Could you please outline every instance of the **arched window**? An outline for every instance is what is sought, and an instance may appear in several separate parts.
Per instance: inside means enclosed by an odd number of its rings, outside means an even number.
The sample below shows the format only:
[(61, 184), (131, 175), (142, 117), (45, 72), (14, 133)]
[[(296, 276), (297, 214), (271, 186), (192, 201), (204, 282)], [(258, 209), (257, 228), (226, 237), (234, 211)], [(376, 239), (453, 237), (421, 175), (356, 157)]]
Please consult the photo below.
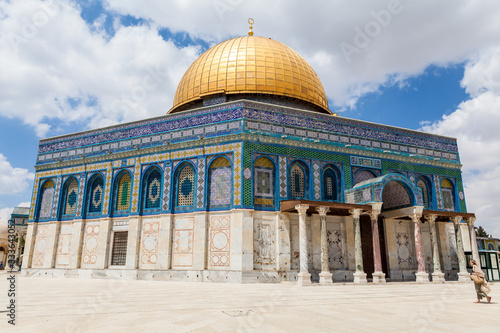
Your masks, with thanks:
[(446, 211), (453, 211), (455, 210), (454, 199), (454, 191), (453, 184), (447, 179), (443, 179), (441, 182), (441, 188), (443, 203), (443, 209)]
[(76, 214), (76, 210), (78, 194), (78, 183), (76, 179), (74, 178), (70, 178), (66, 183), (64, 195), (64, 200), (62, 210), (63, 208), (63, 215), (66, 216), (70, 215), (74, 215)]
[(176, 199), (176, 206), (179, 207), (186, 206), (190, 206), (194, 205), (194, 193), (195, 175), (193, 167), (187, 162), (179, 167), (179, 171), (177, 175), (176, 188), (177, 192)]
[(42, 220), (44, 219), (48, 219), (51, 217), (51, 213), (52, 205), (54, 194), (54, 183), (52, 180), (48, 180), (43, 184), (41, 193), (40, 198), (39, 214), (38, 219)]
[(231, 165), (228, 159), (224, 157), (219, 157), (211, 163), (209, 170), (209, 187), (208, 204), (209, 208), (214, 208), (229, 207), (231, 203), (232, 183), (232, 176)]
[(121, 212), (128, 211), (130, 208), (131, 181), (131, 177), (128, 172), (124, 172), (116, 179), (119, 179), (117, 187), (115, 191), (116, 195), (116, 201), (115, 210)]
[(357, 172), (354, 178), (353, 185), (353, 186), (361, 182), (365, 181), (369, 179), (375, 178), (376, 176), (372, 171), (366, 170), (361, 170)]
[(336, 169), (332, 167), (326, 167), (323, 173), (323, 200), (328, 201), (338, 201), (339, 197), (339, 175)]
[(155, 167), (150, 169), (146, 175), (145, 179), (143, 183), (143, 210), (152, 210), (159, 209), (161, 204), (161, 178), (162, 180), (161, 172)]
[(296, 163), (292, 164), (290, 171), (290, 194), (292, 198), (307, 198), (307, 167), (301, 163)]
[(266, 157), (259, 157), (254, 163), (254, 206), (264, 208), (274, 208), (275, 202), (275, 169), (274, 165), (270, 159)]
[(417, 188), (418, 186), (422, 191), (422, 196), (424, 207), (427, 209), (431, 209), (432, 205), (432, 200), (430, 188), (429, 181), (423, 177), (422, 177), (418, 180), (417, 184)]
[(89, 188), (87, 202), (88, 210), (87, 208), (88, 213), (92, 214), (96, 214), (102, 211), (103, 198), (104, 188), (104, 184), (103, 179), (101, 175), (96, 175), (90, 180), (88, 188)]

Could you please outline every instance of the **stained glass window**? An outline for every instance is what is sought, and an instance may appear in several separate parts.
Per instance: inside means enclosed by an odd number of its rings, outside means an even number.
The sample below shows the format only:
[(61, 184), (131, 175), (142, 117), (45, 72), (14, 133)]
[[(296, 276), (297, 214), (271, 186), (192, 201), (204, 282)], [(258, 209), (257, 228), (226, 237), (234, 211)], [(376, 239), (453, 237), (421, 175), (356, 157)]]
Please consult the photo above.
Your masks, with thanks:
[(298, 164), (294, 164), (291, 169), (290, 174), (291, 174), (290, 181), (291, 197), (296, 198), (304, 198), (306, 195), (305, 183), (306, 184), (305, 178), (305, 174), (303, 168)]
[(260, 157), (255, 161), (254, 166), (254, 204), (257, 206), (267, 207), (271, 208), (274, 207), (274, 195), (275, 197), (274, 182), (275, 184), (274, 178), (275, 170), (274, 165), (271, 160), (265, 157)]
[(40, 205), (39, 214), (39, 219), (46, 219), (50, 218), (51, 214), (52, 203), (54, 194), (54, 184), (52, 180), (48, 180), (43, 184), (42, 189)]
[(66, 188), (65, 196), (64, 201), (65, 199), (64, 208), (64, 215), (74, 215), (76, 212), (76, 207), (78, 192), (78, 184), (77, 180), (73, 178), (69, 183)]
[(228, 159), (224, 157), (219, 157), (211, 163), (209, 170), (209, 194), (208, 203), (210, 208), (223, 207), (230, 206), (231, 202), (232, 184), (232, 178), (231, 165)]
[(119, 180), (118, 189), (116, 207), (117, 212), (118, 211), (126, 211), (130, 209), (130, 199), (131, 179), (130, 174), (126, 173), (125, 172)]
[(144, 201), (144, 209), (151, 209), (160, 208), (161, 198), (161, 173), (157, 169), (153, 169), (148, 175), (146, 179), (144, 191), (145, 200)]
[(323, 180), (323, 190), (324, 200), (331, 201), (337, 201), (338, 186), (337, 185), (337, 176), (335, 173), (332, 169), (329, 168), (325, 170)]
[(88, 208), (88, 212), (91, 213), (97, 213), (101, 212), (102, 208), (103, 194), (103, 190), (104, 186), (103, 179), (101, 176), (96, 176), (91, 182), (90, 188)]
[(190, 206), (194, 204), (194, 171), (191, 166), (186, 164), (187, 165), (183, 166), (177, 177), (177, 206)]

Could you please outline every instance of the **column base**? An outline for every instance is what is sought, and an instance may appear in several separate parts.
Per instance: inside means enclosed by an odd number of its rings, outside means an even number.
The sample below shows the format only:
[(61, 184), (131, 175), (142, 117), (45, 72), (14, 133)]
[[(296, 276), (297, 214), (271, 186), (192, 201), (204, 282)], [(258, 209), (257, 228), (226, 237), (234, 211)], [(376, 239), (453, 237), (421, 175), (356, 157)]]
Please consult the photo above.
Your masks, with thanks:
[(353, 274), (354, 278), (354, 284), (366, 284), (367, 282), (367, 277), (366, 279), (367, 274), (361, 271), (357, 271)]
[(441, 272), (441, 271), (437, 271), (432, 273), (432, 282), (435, 283), (443, 283), (445, 282), (444, 273)]
[(374, 272), (372, 275), (373, 279), (373, 283), (386, 283), (385, 274), (386, 273), (380, 272)]
[(319, 275), (319, 283), (323, 285), (333, 284), (332, 275), (329, 271), (322, 271)]
[(297, 276), (297, 282), (298, 286), (310, 286), (311, 284), (311, 274), (307, 272), (299, 272)]
[(465, 272), (459, 272), (458, 275), (458, 282), (465, 283), (471, 281), (469, 273)]
[(418, 272), (416, 273), (415, 274), (416, 278), (416, 282), (419, 283), (428, 283), (429, 281), (429, 277), (427, 272)]

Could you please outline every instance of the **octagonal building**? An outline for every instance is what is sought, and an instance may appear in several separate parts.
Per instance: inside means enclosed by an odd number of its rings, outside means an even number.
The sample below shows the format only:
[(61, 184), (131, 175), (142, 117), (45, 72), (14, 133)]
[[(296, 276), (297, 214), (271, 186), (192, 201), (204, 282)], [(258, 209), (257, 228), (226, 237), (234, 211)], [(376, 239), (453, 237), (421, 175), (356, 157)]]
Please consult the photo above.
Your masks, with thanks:
[(164, 116), (40, 140), (23, 265), (23, 275), (67, 277), (105, 277), (138, 279), (203, 281), (244, 283), (296, 281), (301, 285), (352, 281), (356, 283), (416, 280), (420, 282), (467, 281), (465, 250), (478, 260), (474, 226), (475, 216), (466, 210), (457, 142), (452, 138), (341, 117), (329, 111), (326, 93), (315, 71), (296, 51), (270, 38), (247, 36), (224, 41), (205, 52), (190, 66), (179, 83), (172, 108)]

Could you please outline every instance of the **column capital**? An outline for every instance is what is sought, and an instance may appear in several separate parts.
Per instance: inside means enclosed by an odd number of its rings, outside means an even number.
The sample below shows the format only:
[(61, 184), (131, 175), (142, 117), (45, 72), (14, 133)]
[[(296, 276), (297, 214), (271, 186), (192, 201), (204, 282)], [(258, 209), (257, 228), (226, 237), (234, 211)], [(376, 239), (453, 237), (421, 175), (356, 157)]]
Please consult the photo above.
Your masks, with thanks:
[(420, 220), (422, 216), (422, 214), (416, 213), (412, 213), (414, 214), (410, 214), (409, 216), (412, 220), (414, 223), (418, 223)]
[(425, 220), (429, 222), (430, 223), (434, 223), (437, 217), (437, 215), (433, 214), (428, 214), (430, 215), (426, 215), (424, 216)]
[(317, 212), (318, 212), (320, 216), (326, 216), (326, 215), (330, 210), (330, 208), (325, 206), (320, 206), (315, 208)]
[(295, 208), (298, 212), (300, 215), (304, 215), (307, 211), (309, 207), (309, 205), (299, 205), (301, 204), (297, 205), (296, 204)]
[(362, 210), (363, 209), (352, 209), (350, 211), (349, 209), (349, 213), (354, 217), (352, 218), (359, 218), (361, 214)]
[(383, 203), (381, 202), (375, 202), (370, 204), (372, 208), (372, 210), (367, 214), (370, 216), (371, 220), (376, 220), (381, 212), (382, 207)]
[(466, 221), (467, 221), (467, 224), (472, 225), (470, 226), (474, 227), (474, 224), (476, 220), (476, 217), (468, 217)]
[(456, 225), (460, 225), (461, 222), (463, 218), (462, 216), (454, 216), (453, 219), (453, 223)]

